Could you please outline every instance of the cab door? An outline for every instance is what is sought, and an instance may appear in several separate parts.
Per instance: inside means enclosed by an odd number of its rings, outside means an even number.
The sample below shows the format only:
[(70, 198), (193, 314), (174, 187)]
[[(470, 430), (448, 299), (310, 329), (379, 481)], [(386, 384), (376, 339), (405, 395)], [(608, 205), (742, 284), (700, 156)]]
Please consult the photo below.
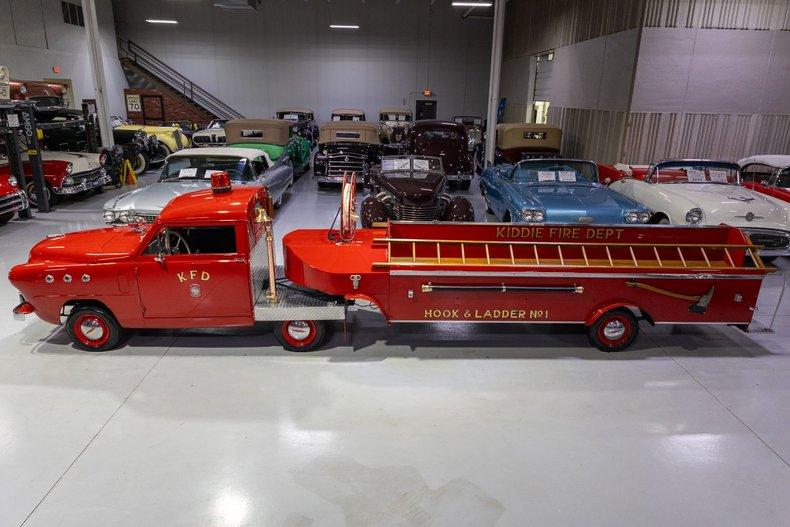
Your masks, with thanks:
[(147, 327), (208, 327), (232, 324), (251, 323), (253, 312), (249, 264), (246, 254), (246, 236), (240, 236), (241, 223), (212, 226), (162, 227), (136, 262), (136, 270), (139, 294)]

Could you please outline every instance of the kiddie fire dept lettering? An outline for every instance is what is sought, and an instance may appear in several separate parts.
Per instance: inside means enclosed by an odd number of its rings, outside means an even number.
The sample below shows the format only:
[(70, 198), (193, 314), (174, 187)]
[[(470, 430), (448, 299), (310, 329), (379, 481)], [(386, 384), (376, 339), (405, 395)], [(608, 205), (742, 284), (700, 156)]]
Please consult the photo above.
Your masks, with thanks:
[(431, 319), (438, 320), (449, 320), (453, 319), (466, 320), (512, 320), (545, 319), (549, 319), (549, 311), (545, 309), (445, 309), (426, 309), (424, 312), (424, 317), (427, 321)]
[(620, 240), (624, 230), (623, 228), (601, 227), (568, 227), (560, 226), (542, 227), (526, 226), (522, 227), (518, 226), (503, 226), (496, 228), (496, 238), (503, 238), (541, 239), (547, 237), (551, 239), (576, 240)]

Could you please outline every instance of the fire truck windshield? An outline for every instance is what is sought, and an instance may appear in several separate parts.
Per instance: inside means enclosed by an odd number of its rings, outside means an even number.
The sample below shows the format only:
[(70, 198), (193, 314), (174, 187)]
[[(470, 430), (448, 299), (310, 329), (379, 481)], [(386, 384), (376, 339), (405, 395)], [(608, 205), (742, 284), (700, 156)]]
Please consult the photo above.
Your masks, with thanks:
[(223, 156), (183, 156), (171, 157), (164, 166), (160, 181), (201, 180), (210, 180), (212, 174), (219, 172), (227, 172), (233, 181), (246, 181), (250, 179), (250, 171), (247, 160), (243, 158)]

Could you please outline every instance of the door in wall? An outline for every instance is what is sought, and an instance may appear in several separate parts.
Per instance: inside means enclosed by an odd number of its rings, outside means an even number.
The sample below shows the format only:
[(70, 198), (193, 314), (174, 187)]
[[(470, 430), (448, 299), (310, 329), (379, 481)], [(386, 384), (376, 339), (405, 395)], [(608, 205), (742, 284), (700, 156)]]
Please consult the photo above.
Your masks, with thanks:
[(164, 112), (163, 97), (159, 95), (142, 95), (141, 97), (143, 117), (143, 124), (148, 125), (158, 125), (164, 123)]
[(437, 101), (433, 100), (417, 100), (416, 103), (415, 120), (436, 119)]

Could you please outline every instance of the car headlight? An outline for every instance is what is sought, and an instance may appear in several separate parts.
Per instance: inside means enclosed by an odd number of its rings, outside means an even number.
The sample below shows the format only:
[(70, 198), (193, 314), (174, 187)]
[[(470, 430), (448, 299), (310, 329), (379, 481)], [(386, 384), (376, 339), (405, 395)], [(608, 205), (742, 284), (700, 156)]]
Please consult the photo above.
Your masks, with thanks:
[(699, 224), (703, 219), (703, 211), (699, 208), (693, 208), (687, 212), (685, 218), (688, 223), (693, 224)]
[(110, 223), (116, 220), (116, 215), (114, 211), (107, 209), (109, 210), (104, 210), (103, 214), (103, 218), (104, 218), (106, 222)]
[(72, 177), (68, 176), (62, 180), (62, 181), (61, 185), (65, 187), (66, 186), (70, 186), (74, 185), (74, 181)]
[(22, 84), (19, 89), (19, 93), (23, 95), (27, 94), (28, 91), (26, 85), (24, 84)]
[(117, 216), (118, 221), (122, 222), (123, 223), (128, 223), (132, 221), (134, 216), (130, 211), (126, 210), (125, 210), (118, 213)]
[(649, 222), (651, 217), (651, 213), (644, 211), (646, 212), (642, 212), (638, 213), (639, 223), (647, 223)]
[(146, 133), (142, 131), (138, 131), (134, 133), (135, 139), (136, 139), (144, 143), (147, 138)]
[(72, 163), (68, 163), (65, 172), (67, 175), (72, 174), (73, 170), (73, 165)]
[(627, 223), (637, 223), (639, 219), (638, 214), (638, 212), (634, 211), (627, 211), (624, 216)]
[(8, 180), (8, 184), (13, 187), (19, 186), (18, 185), (18, 180), (13, 176), (9, 176)]
[(520, 214), (522, 219), (527, 222), (541, 222), (545, 219), (545, 215), (544, 211), (540, 210), (532, 209), (522, 209)]

